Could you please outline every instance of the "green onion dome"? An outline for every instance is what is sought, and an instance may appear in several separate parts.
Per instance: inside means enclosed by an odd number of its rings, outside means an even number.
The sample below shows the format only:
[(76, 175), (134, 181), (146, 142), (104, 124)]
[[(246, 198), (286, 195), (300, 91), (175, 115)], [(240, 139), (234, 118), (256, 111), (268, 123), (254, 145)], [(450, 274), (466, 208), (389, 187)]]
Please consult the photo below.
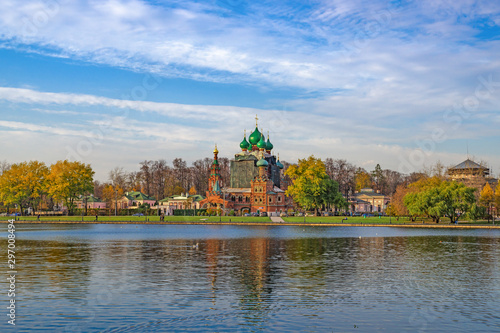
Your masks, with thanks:
[(260, 149), (266, 149), (267, 147), (266, 140), (265, 142), (264, 136), (265, 135), (261, 134), (261, 137), (257, 144), (257, 147)]
[(249, 137), (249, 143), (252, 145), (257, 145), (261, 137), (262, 136), (257, 127), (256, 127)]
[(268, 162), (263, 158), (261, 158), (257, 163), (256, 165), (259, 167), (266, 167), (268, 166)]
[(243, 150), (251, 148), (251, 147), (250, 143), (246, 140), (246, 135), (245, 133), (243, 141), (240, 144), (240, 148)]
[(271, 151), (273, 148), (273, 146), (269, 139), (269, 135), (268, 133), (268, 137), (266, 145), (266, 149), (267, 151)]
[(284, 168), (283, 164), (279, 161), (279, 155), (278, 153), (278, 158), (276, 164), (280, 169), (283, 169)]

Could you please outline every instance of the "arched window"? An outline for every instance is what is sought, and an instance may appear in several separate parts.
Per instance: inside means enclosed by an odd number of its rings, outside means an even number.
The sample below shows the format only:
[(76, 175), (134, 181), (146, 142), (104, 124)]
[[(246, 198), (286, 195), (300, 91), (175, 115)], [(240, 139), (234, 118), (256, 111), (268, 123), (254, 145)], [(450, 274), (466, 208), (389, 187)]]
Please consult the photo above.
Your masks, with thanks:
[(281, 196), (278, 196), (277, 200), (279, 201), (277, 202), (281, 202)]
[(231, 201), (235, 201), (235, 196), (233, 196), (235, 195), (231, 196)]
[(243, 201), (242, 198), (241, 194), (238, 198), (238, 201), (241, 202)]
[(272, 203), (272, 197), (269, 197), (269, 203)]

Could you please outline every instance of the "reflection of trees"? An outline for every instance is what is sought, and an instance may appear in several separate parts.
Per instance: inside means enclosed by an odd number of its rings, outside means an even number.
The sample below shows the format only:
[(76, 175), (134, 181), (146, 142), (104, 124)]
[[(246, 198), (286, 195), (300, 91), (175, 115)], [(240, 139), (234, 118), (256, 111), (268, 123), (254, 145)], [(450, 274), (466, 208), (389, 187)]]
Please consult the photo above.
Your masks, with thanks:
[(90, 267), (91, 250), (89, 245), (84, 243), (71, 243), (56, 241), (22, 240), (18, 240), (16, 246), (22, 250), (16, 256), (18, 273), (22, 278), (21, 282), (22, 286), (23, 294), (30, 295), (37, 295), (42, 294), (50, 290), (63, 293), (63, 298), (74, 299), (84, 298), (87, 293), (90, 274), (89, 275)]

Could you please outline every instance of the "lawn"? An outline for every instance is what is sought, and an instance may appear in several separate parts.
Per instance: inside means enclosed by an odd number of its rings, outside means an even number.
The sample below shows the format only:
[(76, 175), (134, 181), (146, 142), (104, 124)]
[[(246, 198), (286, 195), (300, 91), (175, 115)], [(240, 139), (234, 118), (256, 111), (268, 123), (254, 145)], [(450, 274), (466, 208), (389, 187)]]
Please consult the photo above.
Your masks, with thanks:
[(307, 217), (283, 217), (285, 222), (296, 223), (315, 223), (337, 223), (362, 224), (396, 224), (409, 223), (409, 220), (405, 218), (400, 218), (398, 222), (393, 216), (392, 218), (386, 217), (367, 217), (365, 218), (361, 216), (348, 217), (342, 216), (309, 216)]
[[(207, 216), (165, 216), (165, 222), (265, 222), (270, 222), (269, 217), (246, 217), (224, 216), (220, 217), (214, 216), (209, 217)], [(159, 222), (161, 217), (154, 215), (150, 216), (98, 216), (98, 222)], [(40, 222), (54, 222), (52, 221), (61, 222), (76, 222), (80, 221), (91, 222), (95, 222), (95, 216), (44, 216), (40, 217)], [(16, 220), (27, 221), (37, 221), (37, 216), (18, 216)], [(6, 221), (10, 219), (14, 219), (14, 217), (6, 216), (0, 217), (0, 221)]]

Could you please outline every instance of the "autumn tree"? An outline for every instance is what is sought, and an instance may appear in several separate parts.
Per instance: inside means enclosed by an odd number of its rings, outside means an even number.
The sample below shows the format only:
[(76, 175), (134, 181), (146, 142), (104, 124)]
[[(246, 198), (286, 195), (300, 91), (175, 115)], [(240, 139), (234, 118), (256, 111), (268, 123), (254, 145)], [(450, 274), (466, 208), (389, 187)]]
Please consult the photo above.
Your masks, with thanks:
[(192, 186), (189, 191), (189, 195), (196, 195), (197, 193), (196, 188), (193, 186)]
[(85, 195), (93, 191), (93, 178), (94, 172), (89, 164), (85, 164), (77, 161), (73, 162), (67, 160), (63, 160), (51, 165), (50, 172), (47, 177), (48, 185), (48, 192), (56, 201), (63, 201), (68, 210), (68, 214), (72, 214), (75, 206), (74, 201), (80, 196)]
[(23, 214), (23, 208), (30, 207), (34, 210), (37, 208), (46, 190), (46, 180), (48, 173), (48, 168), (43, 162), (35, 161), (31, 161), (14, 164), (8, 169), (3, 172), (0, 177), (0, 200), (4, 202), (5, 205), (17, 204)]
[(405, 216), (409, 216), (410, 215), (408, 210), (404, 202), (404, 198), (409, 191), (407, 187), (403, 185), (398, 185), (394, 194), (391, 196), (390, 211), (386, 213), (393, 216), (395, 216), (399, 221), (399, 217)]
[(103, 189), (102, 192), (102, 200), (106, 202), (106, 207), (117, 210), (117, 200), (121, 199), (124, 196), (125, 192), (123, 188), (119, 185), (106, 184)]
[(370, 174), (369, 174), (364, 170), (360, 168), (358, 168), (355, 178), (355, 186), (356, 191), (359, 191), (364, 188), (370, 188), (372, 185), (372, 180)]
[(496, 187), (495, 192), (495, 206), (497, 211), (497, 215), (500, 211), (500, 181), (499, 181)]
[(292, 182), (285, 194), (293, 197), (294, 201), (307, 210), (314, 209), (316, 214), (320, 208), (331, 204), (337, 207), (343, 207), (346, 205), (344, 199), (338, 190), (338, 183), (333, 180), (327, 175), (324, 163), (320, 160), (311, 155), (308, 159), (299, 159), (298, 164), (289, 166), (286, 173), (290, 178)]
[(485, 208), (487, 211), (488, 216), (488, 220), (489, 220), (491, 212), (490, 211), (491, 207), (495, 200), (495, 195), (489, 183), (485, 183), (487, 184), (485, 185), (480, 193), (479, 200), (479, 205)]

